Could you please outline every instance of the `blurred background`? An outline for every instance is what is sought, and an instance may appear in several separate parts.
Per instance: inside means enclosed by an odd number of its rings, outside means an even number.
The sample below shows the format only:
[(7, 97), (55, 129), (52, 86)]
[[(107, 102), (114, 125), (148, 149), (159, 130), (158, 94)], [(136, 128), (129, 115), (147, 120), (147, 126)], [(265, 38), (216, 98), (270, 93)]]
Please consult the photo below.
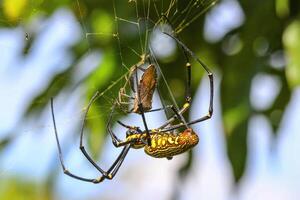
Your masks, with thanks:
[[(180, 200), (207, 199), (211, 200), (232, 199), (282, 199), (295, 200), (300, 198), (300, 161), (297, 155), (300, 151), (300, 55), (300, 2), (295, 0), (238, 1), (234, 0), (154, 0), (113, 1), (79, 0), (74, 1), (12, 0), (1, 0), (0, 8), (0, 199), (149, 199), (176, 199)], [(97, 91), (103, 92), (92, 107), (86, 121), (84, 142), (87, 149), (103, 168), (108, 169), (121, 151), (113, 146), (105, 128), (113, 101), (125, 81), (124, 77), (129, 67), (139, 62), (143, 54), (152, 52), (152, 60), (156, 60), (161, 70), (158, 87), (164, 95), (154, 94), (153, 109), (172, 102), (169, 98), (173, 96), (179, 107), (184, 104), (185, 88), (185, 56), (174, 40), (164, 35), (162, 31), (172, 32), (204, 62), (210, 67), (215, 76), (214, 113), (212, 119), (191, 126), (199, 134), (200, 142), (192, 151), (170, 159), (154, 159), (146, 155), (143, 150), (131, 150), (115, 178), (96, 185), (76, 180), (63, 174), (59, 162), (52, 121), (49, 100), (54, 97), (56, 123), (66, 165), (71, 172), (84, 177), (95, 178), (100, 176), (79, 151), (79, 135), (87, 105), (92, 95)], [(189, 121), (205, 115), (208, 111), (209, 95), (209, 82), (205, 72), (197, 62), (191, 58), (192, 67), (192, 107), (184, 116)], [(145, 115), (150, 128), (158, 127), (169, 117), (169, 113), (156, 112)], [(136, 114), (125, 115), (117, 110), (114, 119), (119, 119), (128, 124), (143, 127), (140, 116)], [(114, 124), (113, 130), (120, 138), (124, 138), (126, 129)], [(166, 86), (170, 87), (171, 93), (165, 92)], [(163, 82), (162, 74), (167, 79)]]

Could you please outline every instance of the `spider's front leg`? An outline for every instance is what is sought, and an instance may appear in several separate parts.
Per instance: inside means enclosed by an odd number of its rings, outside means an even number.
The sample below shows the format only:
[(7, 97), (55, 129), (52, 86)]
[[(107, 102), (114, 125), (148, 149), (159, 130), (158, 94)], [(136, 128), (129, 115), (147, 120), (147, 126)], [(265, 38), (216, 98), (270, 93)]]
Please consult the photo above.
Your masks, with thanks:
[(189, 109), (192, 100), (191, 93), (191, 65), (186, 54), (185, 52), (186, 60), (187, 78), (186, 87), (185, 102), (180, 110), (178, 110), (173, 106), (171, 106), (172, 111), (173, 109), (174, 115), (174, 116), (169, 119), (162, 125), (157, 129), (163, 129), (169, 125), (174, 121), (177, 119), (178, 119), (183, 122), (182, 126), (186, 126), (186, 129), (188, 125), (182, 115), (184, 113)]
[[(190, 122), (187, 125), (190, 125), (204, 121), (211, 118), (213, 113), (213, 104), (214, 88), (214, 84), (213, 75), (209, 68), (196, 56), (194, 52), (193, 52), (187, 47), (177, 38), (175, 36), (168, 34), (170, 33), (162, 32), (165, 34), (174, 39), (181, 47), (186, 57), (187, 61), (186, 68), (187, 66), (187, 77), (188, 75), (187, 82), (187, 89), (186, 102), (183, 107), (178, 113), (181, 114), (187, 110), (187, 109), (190, 105), (191, 99), (190, 95), (191, 81), (191, 65), (188, 61), (188, 57), (187, 54), (189, 54), (193, 59), (199, 63), (206, 72), (209, 79), (210, 85), (210, 93), (209, 104), (208, 113), (204, 116)], [(165, 131), (168, 131), (176, 129), (181, 127), (186, 126), (186, 124), (182, 124), (178, 124), (169, 129), (165, 129)], [(176, 116), (175, 116), (169, 120), (161, 127), (165, 128), (168, 124), (176, 119)]]

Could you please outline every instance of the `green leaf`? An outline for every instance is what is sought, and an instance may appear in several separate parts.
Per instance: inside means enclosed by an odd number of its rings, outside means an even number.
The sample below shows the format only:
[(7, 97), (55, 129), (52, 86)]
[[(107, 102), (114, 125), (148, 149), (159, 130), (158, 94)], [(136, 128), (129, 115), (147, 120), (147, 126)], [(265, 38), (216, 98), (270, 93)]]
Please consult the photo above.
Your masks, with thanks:
[(276, 12), (277, 16), (282, 17), (280, 18), (286, 17), (288, 16), (290, 11), (289, 10), (289, 0), (276, 0)]
[(300, 58), (299, 54), (300, 50), (300, 20), (294, 20), (285, 30), (283, 36), (283, 43), (285, 48), (285, 52), (287, 57), (287, 61), (288, 61), (286, 68), (286, 74), (288, 81), (290, 87), (293, 88), (300, 85)]

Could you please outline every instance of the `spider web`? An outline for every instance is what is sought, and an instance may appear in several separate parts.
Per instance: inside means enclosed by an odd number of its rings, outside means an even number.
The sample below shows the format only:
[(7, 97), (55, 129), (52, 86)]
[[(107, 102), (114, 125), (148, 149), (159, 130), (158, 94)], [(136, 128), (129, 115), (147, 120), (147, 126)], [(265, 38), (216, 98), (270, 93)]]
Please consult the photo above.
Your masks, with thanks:
[[(92, 3), (86, 0), (76, 0), (73, 5), (74, 12), (78, 17), (85, 44), (87, 48), (87, 54), (91, 55), (96, 52), (100, 52), (104, 60), (107, 58), (116, 62), (108, 66), (100, 66), (98, 71), (92, 73), (99, 74), (87, 80), (74, 81), (76, 87), (82, 83), (87, 84), (90, 91), (86, 92), (91, 96), (98, 89), (101, 93), (99, 99), (103, 99), (102, 104), (96, 105), (96, 109), (102, 109), (108, 112), (104, 112), (90, 113), (89, 119), (101, 117), (107, 118), (113, 102), (116, 98), (118, 89), (122, 87), (126, 81), (125, 78), (128, 74), (131, 66), (139, 62), (144, 54), (150, 54), (152, 59), (158, 68), (160, 79), (159, 86), (163, 91), (167, 91), (161, 99), (163, 105), (171, 104), (177, 106), (176, 96), (168, 82), (168, 74), (163, 73), (163, 66), (159, 62), (167, 57), (171, 57), (175, 50), (176, 44), (172, 41), (165, 45), (164, 51), (156, 51), (157, 45), (153, 42), (157, 31), (161, 37), (163, 30), (177, 36), (188, 27), (216, 2), (216, 0), (191, 0), (187, 1), (173, 0), (166, 1), (150, 0), (138, 0), (103, 2), (103, 7), (95, 8), (94, 14), (88, 15), (87, 5)], [(40, 30), (34, 28), (35, 22), (30, 21), (41, 14), (39, 7), (43, 1), (28, 1), (27, 6), (24, 13), (14, 20), (10, 20), (5, 17), (3, 11), (0, 15), (0, 22), (3, 27), (14, 28), (17, 24), (23, 31), (23, 39), (25, 42), (25, 54), (29, 55), (31, 50), (32, 40)], [(84, 107), (71, 116), (57, 123), (62, 125), (82, 121), (87, 106)], [(35, 125), (35, 127), (25, 128), (23, 132), (31, 132), (43, 128), (51, 128), (52, 124), (44, 124), (41, 119), (40, 125)], [(36, 98), (33, 106), (41, 107), (49, 102), (49, 96), (41, 98)], [(115, 76), (109, 75), (105, 77), (101, 76), (102, 72), (101, 67), (104, 71), (114, 67), (114, 72), (119, 71)], [(98, 78), (101, 79), (109, 79), (109, 85), (103, 89), (99, 86), (99, 82), (92, 80)], [(64, 81), (70, 77), (62, 75), (58, 81)], [(59, 87), (53, 84), (52, 88), (58, 91)], [(10, 47), (1, 45), (4, 49)], [(0, 6), (3, 10), (3, 3)], [(102, 19), (106, 19), (106, 24)], [(113, 58), (109, 58), (112, 54)], [(184, 65), (184, 63), (177, 67)]]
[[(161, 38), (164, 32), (168, 32), (176, 37), (216, 2), (216, 0), (196, 0), (184, 1), (174, 0), (166, 1), (144, 0), (122, 1), (120, 2), (112, 1), (110, 12), (114, 14), (110, 20), (114, 27), (109, 31), (97, 30), (97, 28), (85, 24), (85, 15), (81, 5), (85, 2), (81, 0), (76, 0), (80, 20), (85, 38), (88, 44), (90, 52), (94, 48), (94, 44), (100, 41), (114, 40), (118, 54), (119, 64), (118, 69), (122, 72), (118, 79), (111, 82), (110, 86), (101, 91), (99, 98), (106, 99), (107, 105), (103, 103), (100, 107), (110, 109), (113, 101), (117, 98), (117, 92), (112, 88), (121, 88), (125, 83), (125, 78), (130, 71), (130, 67), (138, 63), (146, 55), (150, 55), (152, 60), (157, 66), (161, 80), (159, 88), (164, 87), (167, 94), (166, 101), (161, 97), (162, 105), (171, 104), (178, 108), (174, 95), (163, 72), (159, 63), (160, 58), (170, 56), (174, 51), (174, 41), (169, 40), (165, 42), (173, 42), (173, 46), (165, 45), (169, 52), (165, 55), (161, 50), (157, 52), (153, 43), (153, 36), (154, 32), (159, 32)], [(125, 15), (124, 10), (133, 14), (130, 19)], [(89, 115), (89, 118), (98, 117)], [(172, 115), (167, 113), (167, 115)]]
[[(138, 63), (146, 53), (151, 55), (151, 60), (158, 68), (160, 82), (158, 87), (163, 91), (168, 91), (159, 99), (163, 105), (174, 105), (178, 108), (176, 95), (174, 95), (174, 90), (168, 81), (168, 74), (164, 73), (164, 67), (163, 63), (170, 58), (176, 49), (175, 41), (165, 40), (164, 52), (157, 50), (155, 41), (156, 33), (162, 38), (162, 32), (165, 31), (180, 37), (181, 32), (185, 30), (209, 8), (217, 1), (215, 0), (175, 0), (161, 1), (155, 0), (103, 1), (103, 7), (95, 8), (92, 14), (87, 13), (92, 6), (92, 2), (85, 0), (76, 0), (73, 5), (74, 12), (81, 26), (83, 42), (78, 45), (87, 49), (86, 56), (94, 56), (100, 60), (98, 66), (91, 70), (83, 63), (76, 63), (75, 67), (82, 65), (84, 70), (90, 70), (91, 74), (87, 78), (82, 76), (80, 80), (74, 81), (71, 89), (82, 86), (88, 92), (81, 94), (81, 98), (85, 98), (86, 94), (91, 97), (98, 89), (101, 93), (98, 99), (102, 102), (92, 106), (94, 107), (88, 115), (87, 122), (91, 122), (91, 133), (100, 131), (93, 131), (93, 126), (104, 127), (106, 125), (98, 123), (102, 120), (104, 122), (108, 118), (112, 105), (118, 94), (118, 90), (124, 85), (131, 66)], [(39, 14), (39, 3), (36, 1), (29, 1), (25, 14), (14, 21), (7, 20), (4, 16), (0, 15), (0, 23), (5, 26), (11, 28), (17, 25), (23, 30), (23, 39), (28, 47), (28, 52), (24, 52), (28, 55), (32, 54), (30, 46), (39, 30), (34, 29), (34, 23), (27, 21), (27, 16), (32, 15), (32, 18)], [(53, 125), (51, 121), (45, 122), (46, 118), (50, 116), (50, 112), (48, 108), (42, 113), (45, 117), (26, 120), (27, 125), (21, 128), (21, 135), (31, 133), (50, 131), (53, 139)], [(62, 138), (64, 130), (70, 126), (76, 124), (82, 124), (83, 118), (89, 98), (87, 98), (85, 105), (81, 108), (74, 108), (77, 109), (66, 117), (57, 119), (57, 125)], [(44, 95), (32, 104), (37, 107), (47, 106), (50, 96)], [(58, 79), (52, 82), (64, 82), (71, 78), (63, 73)], [(74, 95), (69, 93), (61, 96), (57, 101), (73, 99)], [(116, 119), (123, 114), (120, 110), (116, 110)], [(59, 90), (61, 87), (54, 84), (50, 89)], [(184, 63), (175, 67), (178, 68), (184, 68)], [(97, 135), (90, 140), (98, 140)], [(57, 115), (64, 111), (56, 110)], [(109, 84), (103, 85), (104, 82), (109, 82)], [(173, 115), (169, 113), (165, 113), (168, 116)], [(77, 139), (78, 133), (76, 128), (76, 136)], [(87, 72), (82, 73), (87, 76)], [(74, 94), (78, 91), (74, 89)], [(74, 128), (68, 128), (73, 131)], [(8, 164), (12, 166), (15, 164)], [(1, 46), (7, 48), (7, 46)]]

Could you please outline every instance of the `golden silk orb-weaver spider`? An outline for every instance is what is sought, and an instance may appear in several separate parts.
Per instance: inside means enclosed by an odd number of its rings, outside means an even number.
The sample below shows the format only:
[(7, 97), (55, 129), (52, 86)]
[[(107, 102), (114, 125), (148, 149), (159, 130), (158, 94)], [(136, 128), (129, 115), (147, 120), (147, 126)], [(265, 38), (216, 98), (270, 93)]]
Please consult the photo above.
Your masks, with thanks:
[[(136, 92), (137, 109), (136, 113), (142, 114), (143, 122), (146, 130), (141, 130), (139, 127), (127, 125), (118, 120), (117, 123), (126, 128), (126, 136), (124, 140), (120, 140), (112, 130), (112, 119), (115, 109), (118, 104), (118, 100), (113, 104), (111, 112), (109, 116), (108, 122), (106, 127), (109, 134), (115, 147), (123, 147), (121, 152), (108, 170), (103, 170), (91, 157), (85, 149), (83, 142), (83, 132), (87, 114), (91, 106), (100, 94), (97, 91), (88, 104), (80, 134), (80, 143), (79, 147), (83, 154), (87, 159), (101, 174), (98, 178), (88, 178), (76, 175), (68, 170), (65, 166), (58, 136), (55, 119), (54, 110), (53, 99), (51, 99), (51, 110), (55, 135), (59, 153), (60, 162), (64, 173), (69, 176), (79, 180), (94, 183), (99, 183), (106, 179), (113, 179), (118, 171), (130, 149), (139, 149), (144, 148), (145, 153), (150, 156), (157, 158), (163, 158), (172, 159), (172, 157), (185, 152), (197, 145), (199, 140), (197, 135), (190, 126), (191, 125), (210, 119), (213, 113), (213, 95), (214, 89), (213, 74), (205, 64), (187, 47), (176, 37), (168, 33), (163, 33), (174, 39), (184, 52), (186, 59), (187, 83), (185, 101), (181, 109), (176, 109), (175, 106), (170, 106), (174, 113), (168, 120), (156, 129), (148, 130), (146, 120), (144, 114), (144, 106), (141, 101), (141, 96), (139, 88)], [(191, 70), (192, 66), (189, 61), (189, 56), (193, 58), (206, 72), (208, 76), (210, 84), (209, 106), (208, 113), (204, 116), (189, 122), (186, 122), (182, 115), (185, 112), (189, 109), (192, 98), (190, 94), (191, 84)], [(154, 89), (150, 89), (149, 94), (146, 94), (148, 103), (152, 100), (152, 96)], [(147, 82), (145, 87), (152, 85), (153, 79)], [(173, 125), (173, 123), (176, 119), (180, 121), (180, 123)], [(136, 89), (139, 85), (136, 74)], [(173, 131), (173, 130), (185, 129), (176, 133)], [(153, 72), (149, 79), (156, 77)], [(146, 106), (145, 105), (146, 111), (152, 109)], [(131, 78), (132, 74), (128, 77)]]

